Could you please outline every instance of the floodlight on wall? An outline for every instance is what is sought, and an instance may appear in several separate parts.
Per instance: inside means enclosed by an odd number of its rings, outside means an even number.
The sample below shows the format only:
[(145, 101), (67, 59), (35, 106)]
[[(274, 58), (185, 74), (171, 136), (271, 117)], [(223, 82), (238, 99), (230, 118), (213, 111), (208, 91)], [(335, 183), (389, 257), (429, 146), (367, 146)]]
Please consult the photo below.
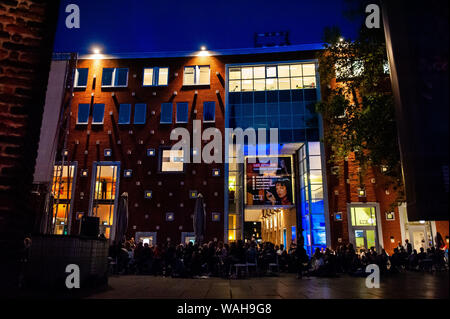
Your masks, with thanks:
[(147, 150), (147, 155), (148, 157), (152, 157), (155, 156), (156, 153), (155, 150), (156, 149), (150, 148), (148, 149)]
[(88, 169), (82, 169), (81, 172), (81, 176), (83, 177), (87, 177), (88, 175)]
[(192, 199), (196, 199), (198, 196), (198, 191), (196, 190), (190, 190), (189, 193), (189, 198)]
[(167, 213), (166, 214), (166, 221), (170, 222), (174, 221), (174, 213), (170, 212), (169, 212)]
[(124, 177), (125, 177), (127, 178), (132, 177), (132, 170), (130, 169), (126, 169), (128, 170), (124, 170)]
[(213, 169), (212, 172), (212, 176), (216, 177), (220, 176), (220, 169)]
[(144, 197), (147, 199), (151, 199), (152, 197), (152, 191), (150, 190), (146, 190), (144, 193)]
[(358, 188), (358, 197), (366, 197), (366, 190), (363, 188)]
[(395, 243), (395, 239), (392, 235), (390, 238), (390, 242), (393, 243)]
[(386, 165), (381, 165), (380, 169), (381, 167), (381, 172), (385, 173), (386, 172), (388, 171), (388, 166)]
[(214, 213), (213, 211), (212, 216), (212, 221), (215, 222), (220, 222), (220, 213)]
[(112, 154), (112, 150), (110, 149), (105, 149), (104, 152), (104, 156), (106, 157), (110, 157)]
[(386, 212), (386, 220), (395, 220), (395, 213), (393, 212)]
[(446, 243), (449, 244), (449, 236), (446, 236)]
[(64, 150), (63, 151), (63, 156), (68, 156), (68, 150), (66, 149)]

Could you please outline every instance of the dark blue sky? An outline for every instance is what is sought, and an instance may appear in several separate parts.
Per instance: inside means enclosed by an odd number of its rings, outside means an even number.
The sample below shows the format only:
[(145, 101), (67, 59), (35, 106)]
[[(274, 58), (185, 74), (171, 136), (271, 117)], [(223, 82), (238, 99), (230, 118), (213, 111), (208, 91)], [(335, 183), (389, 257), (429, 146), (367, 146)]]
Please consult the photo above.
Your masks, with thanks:
[[(60, 10), (60, 16), (55, 43), (55, 52), (71, 52), (88, 53), (93, 45), (101, 45), (105, 53), (172, 51), (198, 50), (201, 45), (205, 45), (210, 49), (246, 48), (254, 46), (254, 32), (290, 31), (290, 43), (295, 44), (317, 43), (322, 42), (323, 30), (325, 26), (336, 25), (340, 27), (344, 36), (354, 38), (361, 22), (351, 22), (342, 16), (346, 5), (346, 0), (270, 0), (175, 0), (63, 0)], [(69, 29), (65, 28), (66, 6), (72, 3), (79, 5), (81, 13), (81, 29)]]

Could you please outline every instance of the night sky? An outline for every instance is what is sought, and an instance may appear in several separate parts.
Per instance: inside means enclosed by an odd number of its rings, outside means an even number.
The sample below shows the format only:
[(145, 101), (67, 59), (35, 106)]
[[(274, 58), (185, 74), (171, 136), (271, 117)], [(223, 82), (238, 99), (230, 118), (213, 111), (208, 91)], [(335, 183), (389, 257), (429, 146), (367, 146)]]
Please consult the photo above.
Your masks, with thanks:
[[(354, 38), (361, 22), (347, 20), (342, 13), (348, 5), (346, 0), (311, 0), (307, 1), (297, 0), (259, 0), (181, 0), (177, 1), (159, 0), (62, 0), (59, 23), (55, 41), (54, 52), (70, 52), (87, 53), (96, 45), (102, 47), (104, 53), (172, 51), (183, 51), (198, 50), (202, 44), (211, 49), (248, 48), (254, 46), (254, 33), (285, 31), (289, 31), (291, 44), (323, 43), (323, 27), (336, 25), (340, 27), (344, 36), (348, 38)], [(66, 6), (71, 3), (79, 5), (81, 13), (81, 29), (69, 29), (65, 28)]]

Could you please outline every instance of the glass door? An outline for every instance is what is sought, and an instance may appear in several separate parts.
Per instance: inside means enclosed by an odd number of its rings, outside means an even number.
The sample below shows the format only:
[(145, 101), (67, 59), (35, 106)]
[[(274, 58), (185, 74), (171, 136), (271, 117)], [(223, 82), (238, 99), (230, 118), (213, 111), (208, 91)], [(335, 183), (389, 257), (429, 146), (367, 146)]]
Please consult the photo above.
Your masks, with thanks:
[(367, 250), (373, 247), (376, 249), (376, 237), (375, 230), (371, 229), (355, 229), (354, 232), (355, 244), (355, 248), (358, 253), (362, 250)]
[(111, 163), (94, 163), (93, 196), (91, 215), (99, 218), (100, 228), (100, 234), (103, 234), (107, 238), (111, 238), (111, 230), (114, 224), (117, 198), (118, 184), (119, 165)]
[(363, 250), (367, 250), (373, 248), (378, 251), (377, 227), (376, 210), (375, 206), (351, 206), (350, 209), (350, 218), (351, 222), (350, 226), (350, 238), (353, 242), (353, 243), (358, 254)]

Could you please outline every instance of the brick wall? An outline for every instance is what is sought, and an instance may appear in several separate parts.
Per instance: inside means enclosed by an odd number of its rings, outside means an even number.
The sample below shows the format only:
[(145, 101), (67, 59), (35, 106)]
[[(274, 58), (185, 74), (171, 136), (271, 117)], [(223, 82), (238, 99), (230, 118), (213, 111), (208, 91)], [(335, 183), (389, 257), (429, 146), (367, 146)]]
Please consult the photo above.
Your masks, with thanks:
[[(56, 24), (59, 1), (51, 1), (48, 5), (45, 1), (31, 0), (22, 1), (4, 0), (0, 2), (0, 245), (0, 249), (10, 253), (6, 258), (8, 265), (16, 269), (13, 264), (22, 246), (23, 236), (32, 230), (34, 214), (29, 204), (33, 173), (44, 102), (54, 34), (56, 29)], [(8, 274), (7, 279), (15, 280), (14, 273), (1, 270), (0, 274)], [(7, 287), (9, 281), (4, 281), (0, 278), (3, 287)]]
[[(70, 94), (65, 98), (70, 105), (71, 114), (67, 148), (69, 161), (78, 163), (78, 172), (87, 168), (89, 177), (84, 178), (77, 174), (72, 217), (77, 212), (88, 213), (91, 190), (91, 181), (93, 162), (100, 161), (119, 161), (121, 165), (119, 193), (129, 192), (129, 225), (127, 233), (128, 237), (134, 237), (136, 232), (157, 232), (158, 243), (164, 243), (168, 237), (175, 243), (179, 243), (181, 239), (181, 232), (193, 232), (193, 224), (191, 216), (194, 210), (195, 200), (189, 198), (189, 190), (196, 190), (204, 195), (207, 215), (206, 240), (223, 240), (224, 210), (224, 164), (186, 164), (184, 173), (163, 174), (159, 172), (159, 148), (173, 145), (175, 141), (170, 141), (170, 132), (177, 127), (183, 127), (190, 131), (192, 148), (193, 120), (203, 120), (203, 102), (216, 101), (215, 124), (202, 123), (202, 130), (211, 127), (216, 127), (223, 133), (225, 125), (224, 86), (221, 79), (225, 78), (225, 67), (216, 57), (185, 57), (187, 58), (96, 60), (79, 60), (78, 68), (89, 68), (87, 89), (76, 89), (72, 98)], [(88, 125), (76, 125), (78, 107), (80, 103), (105, 103), (104, 121), (103, 125), (91, 125), (91, 118)], [(119, 104), (132, 104), (132, 116), (135, 103), (147, 103), (147, 116), (145, 125), (128, 125), (118, 124)], [(210, 86), (183, 87), (184, 65), (210, 65)], [(123, 67), (129, 69), (128, 86), (124, 88), (101, 88), (102, 69), (108, 67)], [(169, 67), (169, 85), (160, 87), (142, 87), (143, 69), (146, 67)], [(176, 102), (188, 102), (188, 124), (175, 124)], [(160, 124), (161, 103), (173, 102), (173, 124)], [(167, 223), (164, 215), (168, 212), (174, 212), (175, 220)], [(73, 218), (72, 233), (77, 234), (79, 227), (78, 221)], [(133, 173), (132, 178), (123, 178), (124, 169), (132, 169)], [(213, 212), (221, 214), (220, 222), (213, 222), (211, 218)], [(220, 168), (221, 177), (212, 177), (212, 168)], [(148, 157), (145, 152), (149, 148), (156, 149), (156, 156)], [(144, 199), (144, 190), (152, 190), (152, 199)], [(112, 156), (104, 157), (104, 149), (112, 149)], [(56, 153), (61, 154), (62, 149)]]

